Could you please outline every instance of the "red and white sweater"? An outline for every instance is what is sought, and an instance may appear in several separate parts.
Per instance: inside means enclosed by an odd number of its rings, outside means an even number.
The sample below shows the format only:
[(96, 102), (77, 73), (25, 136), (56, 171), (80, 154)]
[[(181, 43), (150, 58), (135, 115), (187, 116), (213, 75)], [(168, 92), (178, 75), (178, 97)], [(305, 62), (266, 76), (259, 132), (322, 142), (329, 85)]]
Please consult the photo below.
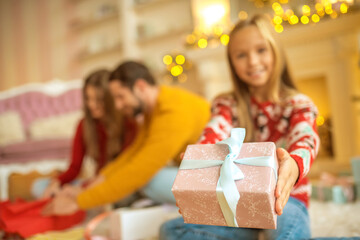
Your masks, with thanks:
[[(287, 150), (292, 158), (297, 162), (300, 174), (297, 182), (291, 192), (291, 196), (298, 199), (303, 202), (308, 206), (308, 202), (311, 192), (311, 187), (306, 176), (318, 152), (320, 142), (316, 127), (317, 108), (309, 98), (302, 94), (297, 94), (286, 99), (284, 104), (277, 104), (270, 102), (258, 102), (253, 98), (251, 98), (250, 109), (252, 118), (255, 128), (255, 142), (274, 142), (277, 147), (281, 147)], [(214, 100), (212, 107), (212, 118), (206, 127), (199, 141), (200, 144), (213, 144), (224, 139), (229, 137), (231, 129), (235, 127), (239, 127), (237, 102), (233, 96), (229, 95), (219, 97)]]

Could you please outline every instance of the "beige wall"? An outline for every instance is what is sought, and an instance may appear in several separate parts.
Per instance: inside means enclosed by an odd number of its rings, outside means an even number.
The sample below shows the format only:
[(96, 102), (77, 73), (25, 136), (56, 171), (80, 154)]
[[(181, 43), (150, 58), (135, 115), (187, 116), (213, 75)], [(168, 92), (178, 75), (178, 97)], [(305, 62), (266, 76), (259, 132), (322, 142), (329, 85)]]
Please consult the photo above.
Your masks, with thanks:
[(329, 101), (328, 87), (327, 80), (324, 76), (317, 76), (319, 77), (314, 77), (307, 79), (302, 79), (298, 81), (297, 81), (296, 85), (300, 91), (310, 97), (317, 107), (320, 115), (324, 117), (328, 117), (331, 116), (330, 106)]
[(6, 89), (26, 83), (31, 82), (41, 82), (48, 81), (54, 78), (66, 79), (70, 79), (79, 74), (72, 63), (73, 56), (73, 52), (71, 44), (71, 34), (67, 30), (69, 16), (71, 10), (66, 1), (60, 0), (13, 0), (9, 1), (0, 1), (0, 90)]
[(332, 129), (334, 152), (334, 158), (327, 161), (321, 161), (315, 162), (312, 171), (315, 175), (322, 171), (337, 172), (346, 169), (350, 169), (350, 158), (360, 154), (360, 137), (359, 130), (360, 126), (359, 117), (360, 112), (354, 110), (355, 106), (355, 102), (351, 101), (353, 95), (359, 92), (359, 79), (360, 67), (357, 62), (360, 60), (359, 49), (358, 36), (360, 29), (360, 25), (356, 24), (360, 22), (360, 13), (341, 17), (336, 21), (329, 21), (312, 26), (296, 28), (281, 36), (283, 42), (286, 48), (289, 61), (296, 79), (301, 86), (302, 79), (324, 78), (326, 82), (324, 87), (316, 89), (316, 82), (311, 92), (318, 95), (317, 99), (321, 101), (320, 107), (327, 102), (325, 98), (328, 98), (328, 108), (324, 111), (329, 111), (332, 121)]

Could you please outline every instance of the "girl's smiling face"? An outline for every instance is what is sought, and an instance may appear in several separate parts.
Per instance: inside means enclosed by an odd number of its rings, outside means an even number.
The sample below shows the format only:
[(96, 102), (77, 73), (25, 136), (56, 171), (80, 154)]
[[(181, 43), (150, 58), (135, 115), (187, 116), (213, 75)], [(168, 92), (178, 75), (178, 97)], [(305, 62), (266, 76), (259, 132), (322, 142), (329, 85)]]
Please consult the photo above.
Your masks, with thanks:
[(229, 48), (229, 53), (231, 61), (237, 76), (253, 90), (265, 87), (272, 75), (274, 64), (274, 55), (271, 47), (268, 41), (265, 40), (256, 26), (251, 25), (244, 28), (235, 33), (232, 37)]

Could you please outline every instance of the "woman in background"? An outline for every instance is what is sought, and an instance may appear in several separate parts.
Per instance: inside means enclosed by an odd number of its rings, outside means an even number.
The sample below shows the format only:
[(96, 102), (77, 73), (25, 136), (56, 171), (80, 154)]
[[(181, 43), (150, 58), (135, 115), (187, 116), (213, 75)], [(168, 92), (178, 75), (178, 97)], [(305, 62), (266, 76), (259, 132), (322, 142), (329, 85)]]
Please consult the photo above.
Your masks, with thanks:
[[(114, 102), (108, 88), (108, 79), (110, 72), (106, 70), (99, 70), (90, 74), (85, 80), (83, 91), (84, 117), (78, 124), (73, 141), (71, 161), (67, 171), (52, 179), (41, 179), (35, 182), (33, 186), (33, 195), (37, 197), (48, 198), (61, 193), (73, 195), (82, 187), (69, 185), (72, 182), (79, 176), (85, 156), (92, 158), (96, 164), (96, 173), (130, 144), (134, 138), (136, 133), (136, 122), (123, 118), (114, 110)], [(92, 179), (88, 179), (82, 186), (83, 187), (93, 183)]]

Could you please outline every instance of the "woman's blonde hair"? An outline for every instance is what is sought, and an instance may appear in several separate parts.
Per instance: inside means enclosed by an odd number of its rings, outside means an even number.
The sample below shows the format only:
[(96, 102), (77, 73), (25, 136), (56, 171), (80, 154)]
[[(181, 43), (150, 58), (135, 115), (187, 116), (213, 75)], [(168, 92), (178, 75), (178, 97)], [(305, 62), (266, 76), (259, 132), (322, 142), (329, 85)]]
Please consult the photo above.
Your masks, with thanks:
[(230, 34), (229, 33), (230, 38), (227, 50), (228, 62), (229, 62), (233, 86), (234, 89), (233, 94), (238, 104), (238, 117), (240, 126), (246, 128), (247, 133), (246, 137), (246, 141), (254, 141), (254, 125), (251, 118), (250, 107), (250, 93), (249, 88), (246, 83), (241, 80), (237, 75), (231, 60), (230, 51), (231, 53), (231, 43), (234, 35), (239, 31), (248, 26), (256, 26), (265, 40), (269, 42), (274, 56), (274, 67), (269, 83), (268, 99), (274, 102), (281, 102), (281, 100), (296, 93), (296, 87), (291, 77), (287, 66), (285, 57), (282, 51), (276, 41), (273, 34), (273, 28), (268, 17), (265, 15), (256, 15), (250, 19), (239, 21), (234, 27)]
[[(110, 93), (108, 86), (108, 79), (110, 75), (110, 72), (106, 70), (99, 70), (90, 74), (85, 80), (83, 88), (83, 99), (84, 113), (83, 136), (86, 146), (86, 154), (94, 159), (98, 159), (99, 155), (99, 142), (96, 125), (96, 120), (92, 116), (90, 111), (86, 103), (86, 88), (91, 85), (97, 89), (98, 98), (104, 108), (104, 116), (99, 120), (103, 122), (101, 123), (104, 125), (107, 137), (106, 148), (106, 162), (110, 161), (118, 154), (120, 150), (121, 138), (121, 133), (120, 128), (121, 124), (121, 119), (118, 113), (116, 113), (114, 106), (114, 102)], [(100, 95), (103, 97), (100, 100)]]

